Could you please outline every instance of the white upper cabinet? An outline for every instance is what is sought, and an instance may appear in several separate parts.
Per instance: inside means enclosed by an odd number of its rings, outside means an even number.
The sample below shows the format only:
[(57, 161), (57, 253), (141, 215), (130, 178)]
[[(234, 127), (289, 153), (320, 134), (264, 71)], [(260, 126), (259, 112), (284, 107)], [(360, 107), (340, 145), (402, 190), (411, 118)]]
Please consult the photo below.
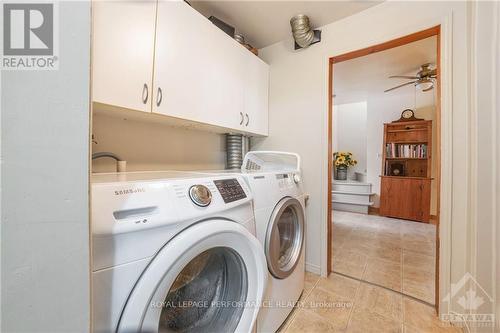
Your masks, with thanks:
[(159, 1), (158, 6), (154, 79), (154, 97), (153, 112), (214, 125), (232, 128), (238, 125), (239, 111), (243, 112), (244, 94), (243, 77), (244, 65), (241, 53), (241, 47), (200, 14), (184, 2), (176, 1)]
[(168, 116), (177, 123), (199, 124), (216, 126), (219, 131), (264, 135), (268, 134), (268, 92), (269, 66), (231, 38), (183, 1), (158, 0), (158, 2), (148, 1), (94, 1), (93, 73), (93, 101), (123, 108), (150, 112)]
[(92, 85), (93, 101), (125, 108), (149, 112), (151, 111), (152, 80), (156, 6), (156, 1), (142, 0), (144, 1), (94, 1), (93, 6)]
[(245, 92), (244, 97), (245, 121), (246, 131), (257, 134), (268, 136), (268, 100), (269, 78), (269, 66), (259, 58), (249, 52), (245, 56), (245, 67), (250, 69), (245, 76)]

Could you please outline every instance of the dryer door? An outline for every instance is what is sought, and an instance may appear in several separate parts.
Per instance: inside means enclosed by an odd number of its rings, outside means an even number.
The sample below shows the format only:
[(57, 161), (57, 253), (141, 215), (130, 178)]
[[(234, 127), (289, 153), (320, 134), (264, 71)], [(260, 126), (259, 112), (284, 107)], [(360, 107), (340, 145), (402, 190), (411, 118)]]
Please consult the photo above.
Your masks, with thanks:
[(250, 332), (253, 326), (259, 309), (256, 305), (261, 303), (266, 283), (267, 273), (264, 253), (257, 239), (246, 229), (238, 223), (221, 220), (211, 220), (199, 223), (183, 231), (163, 247), (150, 263), (141, 276), (128, 299), (121, 316), (118, 328), (120, 332)]
[(265, 251), (268, 267), (272, 275), (279, 279), (283, 279), (289, 276), (295, 268), (300, 258), (304, 236), (304, 212), (302, 206), (296, 198), (285, 197), (276, 206), (271, 217), (266, 234), (265, 247)]

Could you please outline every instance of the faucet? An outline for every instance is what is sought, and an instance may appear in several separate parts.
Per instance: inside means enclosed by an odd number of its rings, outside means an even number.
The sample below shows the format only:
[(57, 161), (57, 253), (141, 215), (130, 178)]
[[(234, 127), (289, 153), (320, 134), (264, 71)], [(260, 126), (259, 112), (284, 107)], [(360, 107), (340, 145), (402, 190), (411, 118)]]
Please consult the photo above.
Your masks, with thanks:
[(99, 158), (103, 158), (107, 157), (116, 160), (117, 164), (117, 172), (125, 172), (126, 170), (126, 161), (125, 161), (120, 158), (115, 154), (110, 152), (97, 152), (92, 154), (92, 160), (98, 159)]

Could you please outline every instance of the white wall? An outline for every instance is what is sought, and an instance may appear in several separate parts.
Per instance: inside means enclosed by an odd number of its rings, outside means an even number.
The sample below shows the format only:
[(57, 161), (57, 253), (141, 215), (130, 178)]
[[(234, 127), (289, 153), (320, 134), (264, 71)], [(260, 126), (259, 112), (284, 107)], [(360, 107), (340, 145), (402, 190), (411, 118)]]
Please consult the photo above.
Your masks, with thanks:
[[(494, 170), (496, 169), (495, 179), (496, 179), (495, 189), (496, 205), (494, 212), (493, 234), (495, 238), (494, 258), (496, 256), (495, 269), (494, 274), (496, 278), (496, 282), (494, 281), (496, 292), (495, 298), (496, 302), (496, 310), (497, 326), (500, 326), (500, 254), (500, 209), (497, 207), (500, 207), (500, 176), (498, 168), (500, 167), (500, 118), (497, 113), (496, 120), (496, 126), (493, 132), (493, 136), (496, 136), (496, 163), (494, 166)], [(492, 31), (496, 32), (496, 57), (495, 70), (493, 73), (496, 81), (492, 93), (496, 98), (494, 101), (495, 104), (493, 112), (496, 110), (500, 110), (500, 6), (496, 5), (496, 12), (492, 11), (493, 15), (496, 15), (496, 30), (494, 26)], [(492, 202), (495, 206), (495, 201)]]
[(1, 332), (88, 332), (90, 327), (89, 230), (88, 198), (89, 116), (90, 20), (90, 2), (59, 2), (59, 71), (2, 71), (1, 84), (1, 147), (2, 155), (1, 172), (2, 182), (1, 215), (2, 315)]
[(483, 305), (474, 312), (479, 313), (496, 313), (496, 329), (485, 330), (473, 329), (474, 332), (500, 332), (500, 326), (500, 219), (499, 213), (500, 205), (500, 159), (499, 113), (500, 107), (499, 99), (500, 67), (500, 4), (496, 2), (481, 2), (473, 4), (473, 40), (476, 47), (473, 52), (473, 66), (474, 72), (472, 88), (472, 107), (471, 118), (472, 128), (471, 139), (474, 150), (471, 156), (472, 163), (471, 174), (477, 181), (471, 188), (471, 199), (469, 203), (471, 210), (470, 216), (471, 224), (470, 230), (471, 236), (471, 271), (482, 288), (495, 300), (491, 304), (486, 296)]
[[(135, 120), (126, 120), (122, 118), (103, 115), (94, 115), (92, 132), (97, 143), (92, 145), (92, 152), (112, 152), (127, 161), (127, 171), (164, 170), (216, 170), (225, 168), (225, 135), (201, 131), (184, 129), (150, 122), (143, 122)], [(93, 172), (116, 172), (116, 162), (108, 158), (101, 158), (93, 162)]]
[[(466, 259), (469, 255), (467, 244), (468, 238), (468, 190), (472, 179), (468, 172), (470, 166), (469, 115), (468, 103), (469, 89), (469, 37), (467, 4), (463, 2), (386, 2), (329, 25), (322, 27), (322, 41), (304, 50), (294, 52), (291, 38), (260, 50), (261, 57), (270, 64), (270, 137), (258, 142), (255, 148), (288, 150), (298, 152), (303, 157), (303, 174), (305, 189), (310, 195), (307, 218), (306, 261), (310, 270), (321, 269), (326, 274), (327, 162), (327, 117), (328, 57), (342, 54), (386, 41), (442, 23), (443, 27), (442, 37), (443, 101), (443, 125), (445, 129), (443, 142), (449, 145), (443, 152), (443, 194), (440, 201), (447, 210), (441, 214), (441, 258), (450, 259), (450, 265), (441, 265), (440, 272), (442, 277), (440, 288), (442, 295), (448, 292), (451, 281), (456, 282), (468, 270)], [(448, 311), (447, 303), (441, 306), (442, 311)], [(282, 125), (285, 118), (287, 127)]]
[(348, 178), (351, 179), (355, 178), (355, 172), (366, 172), (367, 164), (367, 113), (367, 106), (366, 102), (360, 102), (358, 103), (353, 103), (337, 105), (334, 106), (332, 133), (333, 135), (333, 152), (340, 151), (348, 151), (353, 153), (353, 157), (358, 161), (357, 165), (348, 168)]

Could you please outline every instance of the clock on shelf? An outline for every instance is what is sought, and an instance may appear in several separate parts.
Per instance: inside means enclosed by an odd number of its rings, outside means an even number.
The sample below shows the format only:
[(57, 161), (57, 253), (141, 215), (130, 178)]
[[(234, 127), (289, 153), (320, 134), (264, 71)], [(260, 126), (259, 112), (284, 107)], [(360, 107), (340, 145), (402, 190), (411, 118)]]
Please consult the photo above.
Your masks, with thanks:
[(400, 119), (392, 122), (396, 122), (413, 121), (423, 120), (424, 119), (417, 118), (415, 117), (414, 110), (410, 109), (406, 109), (402, 111)]

